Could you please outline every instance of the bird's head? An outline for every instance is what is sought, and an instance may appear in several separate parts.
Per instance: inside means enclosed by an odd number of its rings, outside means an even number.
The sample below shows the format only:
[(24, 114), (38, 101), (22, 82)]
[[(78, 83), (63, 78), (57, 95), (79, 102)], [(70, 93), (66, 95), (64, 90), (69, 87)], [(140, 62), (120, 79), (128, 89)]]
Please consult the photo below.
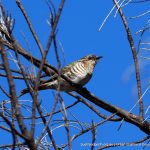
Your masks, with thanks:
[(100, 60), (102, 57), (103, 56), (98, 56), (90, 54), (91, 55), (88, 55), (82, 58), (81, 60), (86, 61), (91, 64), (95, 65), (99, 59)]
[(82, 58), (81, 61), (83, 61), (85, 65), (86, 65), (90, 72), (92, 72), (94, 68), (98, 61), (99, 60), (103, 57), (102, 56), (98, 56), (90, 54), (91, 55), (88, 55)]

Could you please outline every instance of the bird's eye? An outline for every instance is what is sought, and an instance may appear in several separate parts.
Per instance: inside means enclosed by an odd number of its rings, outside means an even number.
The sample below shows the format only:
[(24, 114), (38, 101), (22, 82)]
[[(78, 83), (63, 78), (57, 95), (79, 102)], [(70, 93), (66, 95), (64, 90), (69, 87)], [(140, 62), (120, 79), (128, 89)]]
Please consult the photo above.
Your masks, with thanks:
[(94, 58), (91, 56), (89, 56), (89, 59), (92, 60)]

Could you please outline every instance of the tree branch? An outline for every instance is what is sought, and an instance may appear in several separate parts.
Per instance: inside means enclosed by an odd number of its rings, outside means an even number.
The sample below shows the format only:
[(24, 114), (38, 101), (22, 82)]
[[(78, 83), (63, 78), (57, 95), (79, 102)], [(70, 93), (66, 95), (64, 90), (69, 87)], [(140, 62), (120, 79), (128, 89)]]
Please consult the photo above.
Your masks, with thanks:
[(121, 17), (123, 23), (127, 34), (127, 36), (131, 49), (134, 62), (135, 71), (136, 75), (137, 87), (138, 92), (139, 106), (139, 114), (142, 120), (144, 118), (144, 114), (143, 101), (141, 97), (142, 96), (141, 87), (140, 73), (139, 69), (139, 65), (137, 55), (136, 49), (135, 47), (133, 38), (129, 27), (125, 17), (120, 6), (119, 5), (116, 0), (113, 0), (113, 1), (117, 8)]

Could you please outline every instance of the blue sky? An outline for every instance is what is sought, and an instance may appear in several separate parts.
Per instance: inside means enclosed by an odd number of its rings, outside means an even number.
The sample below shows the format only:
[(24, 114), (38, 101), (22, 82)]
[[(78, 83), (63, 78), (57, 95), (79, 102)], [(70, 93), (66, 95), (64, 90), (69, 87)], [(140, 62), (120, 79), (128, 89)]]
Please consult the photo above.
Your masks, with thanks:
[[(104, 57), (96, 66), (93, 77), (89, 83), (86, 86), (94, 95), (110, 103), (126, 110), (130, 110), (137, 100), (136, 85), (132, 56), (131, 51), (123, 25), (120, 19), (119, 13), (114, 19), (115, 10), (110, 16), (100, 32), (98, 30), (103, 21), (113, 6), (112, 0), (104, 1), (94, 0), (96, 1), (84, 0), (78, 0), (74, 1), (66, 1), (65, 5), (58, 27), (57, 36), (57, 40), (61, 42), (63, 49), (59, 48), (62, 67), (63, 66), (88, 54), (94, 54), (102, 56)], [(122, 129), (118, 132), (117, 129), (120, 124), (119, 122), (113, 123), (108, 121), (107, 123), (99, 127), (97, 131), (97, 138), (96, 143), (115, 143), (135, 141), (145, 136), (139, 129), (127, 123), (123, 123)], [(32, 0), (29, 2), (24, 0), (22, 2), (38, 35), (43, 46), (45, 48), (50, 30), (47, 21), (49, 18), (49, 11), (44, 1), (45, 0), (39, 0), (36, 2)], [(32, 50), (32, 54), (36, 57), (40, 58), (39, 52), (23, 17), (14, 1), (5, 0), (4, 4), (6, 8), (12, 15), (15, 19), (14, 37), (22, 44), (24, 48), (28, 49), (22, 34), (23, 33), (28, 41)], [(96, 123), (103, 119), (98, 117), (85, 106), (82, 103), (69, 110), (81, 122), (91, 123), (92, 119)], [(150, 3), (145, 4), (147, 5), (133, 4), (129, 5), (123, 9), (127, 17), (135, 16), (149, 9)], [(146, 15), (145, 17), (133, 20), (128, 20), (135, 40), (135, 45), (137, 46), (139, 36), (134, 33), (143, 27), (150, 15)], [(141, 69), (142, 87), (143, 92), (147, 88), (149, 75), (150, 73), (148, 69), (149, 64), (149, 60), (147, 60), (140, 58)], [(40, 97), (42, 100), (43, 105), (48, 111), (51, 107), (51, 102), (53, 98), (52, 90), (48, 90), (40, 92)], [(81, 147), (79, 143), (86, 143), (91, 142), (91, 133), (85, 135), (73, 142), (73, 149), (89, 149), (89, 147)], [(52, 46), (48, 56), (49, 63), (55, 66), (57, 66), (53, 48)], [(63, 130), (59, 129), (55, 131), (56, 140), (60, 145), (62, 141), (61, 135), (63, 136)], [(62, 96), (66, 105), (68, 105), (74, 102), (72, 98), (64, 93), (61, 93)], [(149, 106), (149, 90), (144, 97), (145, 109)], [(110, 148), (112, 149), (127, 150), (136, 149), (132, 147), (120, 147), (116, 148)], [(147, 52), (140, 51), (139, 56), (149, 56)], [(138, 113), (138, 107), (136, 107), (132, 113)], [(149, 36), (145, 35), (146, 42), (150, 40)], [(54, 119), (62, 119), (60, 115), (54, 117)], [(68, 118), (73, 120), (73, 118), (68, 112)], [(55, 2), (56, 7), (58, 7), (59, 1), (57, 0)], [(30, 98), (27, 94), (23, 99), (28, 99)], [(100, 108), (97, 108), (102, 112), (109, 114)], [(19, 86), (16, 88), (20, 89), (25, 86)], [(141, 147), (136, 147), (137, 150), (141, 150)], [(78, 130), (72, 129), (75, 133)]]

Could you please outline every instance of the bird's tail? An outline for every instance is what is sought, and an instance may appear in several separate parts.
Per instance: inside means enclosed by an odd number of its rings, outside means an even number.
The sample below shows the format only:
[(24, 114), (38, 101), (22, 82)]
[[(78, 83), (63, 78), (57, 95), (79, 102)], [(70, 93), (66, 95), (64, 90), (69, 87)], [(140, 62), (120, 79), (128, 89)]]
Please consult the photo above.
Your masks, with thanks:
[(23, 93), (23, 95), (27, 93), (29, 93), (29, 88), (25, 88), (27, 89), (23, 89), (21, 92), (22, 95)]
[[(52, 88), (50, 83), (45, 83), (41, 84), (38, 88), (38, 90), (43, 90), (47, 89)], [(20, 96), (24, 96), (22, 95), (29, 93), (29, 88), (25, 88), (27, 89), (23, 89), (21, 92)]]
[(25, 94), (29, 93), (29, 88), (25, 88), (27, 89), (23, 89), (21, 92), (21, 93), (19, 97), (24, 95)]

